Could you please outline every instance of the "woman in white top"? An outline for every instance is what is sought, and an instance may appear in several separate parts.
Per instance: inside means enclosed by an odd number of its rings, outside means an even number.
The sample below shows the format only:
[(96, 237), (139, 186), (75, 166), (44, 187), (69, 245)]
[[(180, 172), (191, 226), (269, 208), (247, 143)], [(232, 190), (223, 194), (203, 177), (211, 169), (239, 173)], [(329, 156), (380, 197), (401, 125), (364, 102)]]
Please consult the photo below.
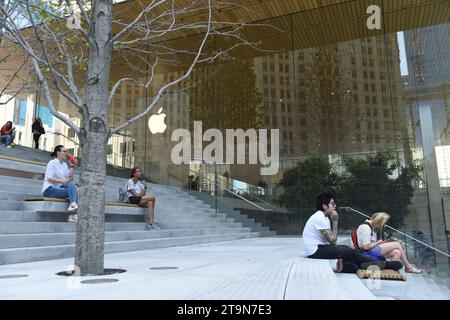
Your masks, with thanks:
[(76, 211), (77, 212), (78, 207), (78, 192), (76, 184), (73, 181), (74, 171), (73, 173), (74, 164), (70, 163), (70, 171), (66, 162), (67, 158), (67, 151), (65, 147), (61, 145), (59, 145), (54, 148), (54, 152), (50, 155), (56, 158), (48, 162), (46, 169), (42, 191), (44, 197), (55, 198), (69, 198), (69, 204), (68, 211), (70, 214), (68, 221), (71, 222), (78, 222)]
[(141, 179), (141, 172), (139, 168), (136, 167), (131, 170), (130, 178), (127, 183), (127, 195), (130, 203), (138, 205), (147, 208), (147, 223), (146, 230), (154, 230), (161, 229), (154, 222), (154, 209), (156, 200), (155, 197), (145, 196), (147, 190), (147, 186), (145, 181)]
[(391, 258), (392, 261), (401, 261), (405, 266), (405, 271), (409, 273), (419, 274), (423, 271), (410, 264), (402, 247), (399, 242), (387, 242), (383, 240), (377, 240), (377, 231), (382, 229), (390, 217), (387, 213), (381, 212), (373, 215), (370, 220), (366, 220), (366, 223), (359, 226), (357, 230), (357, 240), (359, 248), (366, 251), (373, 251), (379, 253), (385, 258)]

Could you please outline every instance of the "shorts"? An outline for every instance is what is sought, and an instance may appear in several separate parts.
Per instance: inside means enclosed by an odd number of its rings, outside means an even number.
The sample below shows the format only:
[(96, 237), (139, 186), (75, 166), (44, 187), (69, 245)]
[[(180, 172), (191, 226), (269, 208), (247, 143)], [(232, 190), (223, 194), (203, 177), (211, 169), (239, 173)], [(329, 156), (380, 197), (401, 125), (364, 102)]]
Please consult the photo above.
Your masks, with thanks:
[(378, 243), (375, 247), (369, 250), (366, 251), (370, 251), (378, 254), (381, 255), (381, 247)]
[(141, 201), (142, 197), (140, 196), (132, 196), (127, 199), (129, 199), (129, 203), (132, 204), (139, 205), (139, 204)]

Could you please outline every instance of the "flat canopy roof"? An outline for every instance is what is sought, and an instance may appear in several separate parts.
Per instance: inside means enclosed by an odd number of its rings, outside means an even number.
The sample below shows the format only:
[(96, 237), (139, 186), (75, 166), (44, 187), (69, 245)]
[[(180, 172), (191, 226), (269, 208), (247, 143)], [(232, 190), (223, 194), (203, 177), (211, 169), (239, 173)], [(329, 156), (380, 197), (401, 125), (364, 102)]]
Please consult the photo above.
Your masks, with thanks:
[[(214, 17), (219, 21), (236, 21), (248, 23), (261, 23), (273, 25), (278, 28), (258, 27), (249, 28), (243, 32), (243, 36), (250, 41), (259, 41), (261, 49), (275, 52), (321, 46), (357, 39), (386, 34), (450, 22), (450, 0), (304, 0), (229, 0), (237, 5), (233, 8), (214, 11)], [(115, 19), (123, 22), (132, 21), (149, 2), (142, 0), (129, 0), (114, 4), (113, 14)], [(157, 39), (183, 48), (193, 48), (197, 43), (201, 36), (193, 30), (184, 31), (172, 32), (163, 39)], [(383, 11), (383, 21), (381, 30), (370, 30), (367, 26), (367, 8), (372, 5), (378, 5)], [(129, 65), (120, 55), (115, 55), (112, 60), (111, 79), (117, 79), (129, 71)], [(24, 61), (19, 52), (9, 65), (4, 63), (0, 67), (0, 84), (3, 88), (6, 79), (5, 75), (13, 71), (17, 65), (18, 61)], [(264, 54), (249, 47), (241, 47), (231, 53), (237, 58), (249, 58)], [(197, 12), (184, 15), (183, 19), (192, 20), (199, 19), (204, 16), (204, 12)], [(190, 0), (176, 0), (176, 5), (185, 6)], [(30, 68), (23, 68), (22, 78), (29, 73)], [(6, 53), (0, 51), (0, 58)], [(118, 31), (116, 26), (114, 33)]]

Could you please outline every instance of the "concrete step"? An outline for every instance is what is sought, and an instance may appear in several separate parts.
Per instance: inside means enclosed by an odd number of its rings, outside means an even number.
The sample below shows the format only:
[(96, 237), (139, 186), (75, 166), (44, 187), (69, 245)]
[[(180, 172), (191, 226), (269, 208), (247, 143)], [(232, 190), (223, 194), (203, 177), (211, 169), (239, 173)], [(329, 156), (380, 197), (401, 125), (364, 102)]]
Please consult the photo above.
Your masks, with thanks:
[[(33, 197), (42, 196), (41, 191), (42, 184), (36, 187), (22, 186), (10, 186), (0, 187), (0, 200), (10, 200), (21, 201)], [(155, 197), (157, 205), (170, 203), (174, 205), (177, 204), (192, 208), (192, 207), (208, 209), (214, 210), (209, 206), (204, 204), (204, 203), (186, 198), (181, 195), (177, 196), (173, 195), (169, 195), (149, 194)], [(110, 201), (117, 202), (118, 198), (118, 191), (112, 192), (107, 192), (105, 197), (106, 201)]]
[[(205, 203), (182, 189), (173, 187), (149, 183), (149, 195), (156, 197), (155, 219), (163, 229), (158, 231), (144, 231), (146, 209), (116, 206), (106, 206), (105, 239), (106, 253), (129, 251), (171, 246), (230, 240), (274, 235), (252, 222), (252, 229), (242, 225), (248, 221), (240, 217), (238, 222), (231, 215), (216, 211), (210, 204)], [(76, 224), (66, 222), (67, 216), (67, 203), (24, 202), (24, 198), (40, 195), (43, 181), (2, 175), (0, 179), (0, 264), (70, 257), (74, 256), (74, 247)], [(118, 197), (118, 189), (125, 187), (127, 179), (107, 176), (105, 187), (106, 200), (116, 201)], [(45, 166), (0, 159), (0, 168), (9, 168), (34, 173), (45, 173)], [(79, 182), (79, 169), (77, 169), (75, 182)], [(51, 158), (44, 156), (46, 164)], [(42, 175), (33, 177), (42, 179)], [(253, 229), (262, 229), (255, 233)], [(26, 153), (20, 156), (27, 157)]]
[[(4, 210), (0, 210), (0, 222), (66, 222), (68, 215), (67, 213), (57, 212), (46, 212), (26, 211)], [(190, 220), (194, 219), (198, 222), (200, 218), (202, 222), (210, 219), (232, 219), (221, 213), (217, 214), (208, 212), (199, 211), (194, 213), (186, 214), (184, 212), (174, 211), (160, 211), (156, 210), (156, 217), (165, 221), (170, 220)], [(106, 222), (143, 222), (145, 218), (145, 211), (141, 211), (143, 213), (132, 216), (133, 215), (125, 215), (125, 216), (113, 214), (106, 214)], [(227, 220), (231, 222), (235, 220)]]
[[(0, 191), (24, 192), (40, 194), (42, 189), (43, 181), (39, 180), (27, 179), (29, 181), (15, 181), (16, 177), (8, 177), (0, 180)], [(154, 195), (162, 198), (171, 197), (177, 197), (181, 196), (186, 199), (192, 201), (197, 202), (197, 199), (193, 198), (188, 195), (181, 192), (172, 192), (158, 188), (151, 188), (147, 191), (149, 195)], [(106, 194), (117, 197), (119, 191), (120, 185), (112, 185), (110, 186), (106, 185), (105, 190)], [(75, 179), (78, 184), (79, 179)]]
[[(15, 206), (8, 205), (11, 201), (0, 200), (0, 210), (4, 209), (7, 210), (18, 210), (42, 212), (67, 212), (68, 202), (35, 201), (15, 201)], [(155, 211), (164, 212), (164, 210), (168, 211), (185, 212), (193, 212), (205, 210), (211, 210), (211, 208), (205, 205), (201, 205), (197, 206), (196, 204), (187, 205), (182, 202), (180, 203), (173, 200), (170, 207), (164, 207), (160, 204), (156, 203)], [(144, 214), (146, 209), (139, 207), (128, 207), (112, 205), (106, 205), (105, 212), (112, 214), (122, 214), (127, 215), (140, 214)], [(3, 201), (5, 208), (1, 207)]]
[[(205, 229), (200, 228), (196, 229), (175, 229), (148, 231), (113, 231), (105, 233), (105, 242), (118, 241), (122, 241), (139, 240), (159, 238), (185, 237), (190, 236), (213, 235), (235, 233), (246, 233), (250, 232), (250, 228), (209, 228)], [(18, 234), (0, 235), (0, 249), (30, 247), (68, 245), (75, 244), (76, 232), (68, 232), (66, 233), (50, 233), (28, 234)]]
[[(34, 179), (26, 178), (11, 176), (0, 175), (0, 187), (11, 185), (22, 186), (42, 186), (43, 179)], [(190, 198), (195, 199), (188, 194), (181, 190), (167, 188), (167, 186), (148, 183), (148, 190), (152, 192), (154, 191), (158, 193), (165, 194), (184, 194)], [(113, 177), (107, 176), (105, 185), (106, 189), (117, 190), (120, 188), (125, 188), (127, 180), (120, 181), (116, 181)], [(75, 180), (78, 181), (79, 179), (79, 175), (75, 174)]]
[(36, 195), (36, 193), (31, 193), (15, 192), (5, 191), (1, 191), (3, 189), (0, 189), (0, 196), (0, 200), (5, 200), (22, 201), (27, 198), (32, 197)]
[[(258, 237), (258, 233), (229, 233), (231, 234), (207, 235), (169, 238), (160, 238), (140, 240), (109, 242), (105, 242), (105, 253), (111, 253), (146, 250), (165, 247), (189, 245), (195, 244), (226, 241), (245, 239)], [(66, 258), (74, 256), (75, 245), (63, 245), (59, 246), (30, 247), (22, 248), (0, 249), (0, 265), (25, 262), (45, 260)]]
[(2, 158), (0, 158), (0, 168), (6, 169), (19, 170), (26, 172), (36, 173), (40, 173), (41, 174), (45, 173), (45, 165), (28, 163), (10, 160), (6, 160)]
[(0, 210), (20, 210), (21, 204), (22, 206), (22, 201), (6, 200), (0, 200)]
[[(0, 225), (0, 234), (22, 234), (45, 233), (58, 233), (75, 232), (76, 224), (67, 222), (2, 222)], [(238, 223), (224, 222), (225, 223), (207, 222), (198, 223), (194, 221), (182, 222), (175, 221), (171, 223), (160, 223), (161, 229), (196, 229), (201, 228), (234, 227), (242, 227), (242, 224)], [(145, 227), (145, 223), (113, 222), (114, 223), (107, 222), (105, 225), (105, 231), (142, 231)]]

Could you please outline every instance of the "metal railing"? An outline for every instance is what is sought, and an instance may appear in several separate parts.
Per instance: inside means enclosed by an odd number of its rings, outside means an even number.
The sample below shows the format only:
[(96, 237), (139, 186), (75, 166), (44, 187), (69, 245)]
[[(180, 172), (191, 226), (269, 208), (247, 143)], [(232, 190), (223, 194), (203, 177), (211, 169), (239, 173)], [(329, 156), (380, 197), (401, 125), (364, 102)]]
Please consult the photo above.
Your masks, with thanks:
[(71, 138), (70, 138), (62, 133), (58, 132), (47, 131), (46, 133), (49, 133), (54, 135), (55, 136), (61, 136), (70, 141), (76, 145), (79, 145), (79, 143), (73, 139)]
[[(244, 197), (227, 188), (223, 188), (221, 189), (243, 200), (262, 211), (271, 211), (270, 209), (264, 208)], [(214, 186), (214, 185), (220, 188), (222, 187), (220, 183), (212, 181), (215, 179), (210, 178), (206, 175), (207, 176), (203, 175), (202, 178), (206, 179), (210, 184)], [(183, 166), (174, 166), (177, 168), (181, 168), (187, 172), (189, 174), (198, 174), (198, 173), (190, 169)], [(258, 197), (251, 195), (255, 198), (271, 207), (274, 210), (278, 212), (280, 211), (279, 209), (261, 199), (257, 198)], [(219, 178), (224, 179), (226, 179), (220, 176), (219, 177)]]
[[(386, 224), (384, 227), (385, 227), (404, 236), (409, 239), (421, 244), (449, 258), (450, 258), (449, 254), (430, 245), (405, 233), (397, 229)], [(370, 219), (371, 217), (362, 212), (351, 207), (339, 207), (340, 210), (345, 210), (353, 212)]]

